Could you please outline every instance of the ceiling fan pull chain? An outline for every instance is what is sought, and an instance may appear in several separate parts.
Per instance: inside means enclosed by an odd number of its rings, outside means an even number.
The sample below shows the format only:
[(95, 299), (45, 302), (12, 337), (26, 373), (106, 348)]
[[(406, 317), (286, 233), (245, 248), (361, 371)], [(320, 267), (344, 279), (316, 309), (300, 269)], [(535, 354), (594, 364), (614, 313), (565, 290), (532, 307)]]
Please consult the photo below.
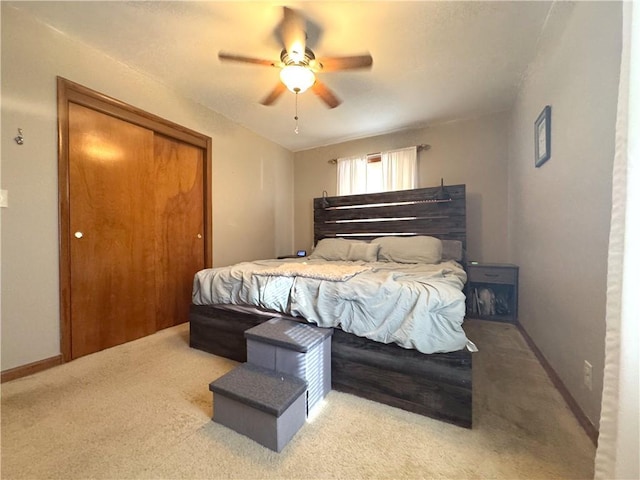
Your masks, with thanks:
[(295, 92), (295, 118), (294, 116), (295, 122), (295, 127), (294, 132), (297, 134), (299, 134), (298, 120), (298, 92)]

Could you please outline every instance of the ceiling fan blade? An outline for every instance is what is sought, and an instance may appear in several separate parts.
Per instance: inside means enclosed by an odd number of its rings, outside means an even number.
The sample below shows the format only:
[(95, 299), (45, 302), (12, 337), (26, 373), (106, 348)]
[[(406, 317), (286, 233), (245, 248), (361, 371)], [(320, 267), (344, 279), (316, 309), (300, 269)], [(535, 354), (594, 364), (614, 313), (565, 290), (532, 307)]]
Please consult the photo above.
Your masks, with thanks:
[(341, 102), (329, 88), (323, 83), (317, 79), (311, 88), (311, 90), (325, 102), (329, 108), (334, 108), (338, 106)]
[(260, 103), (266, 106), (272, 105), (282, 94), (286, 90), (286, 86), (282, 83), (279, 82), (276, 86)]
[(324, 72), (354, 69), (371, 68), (373, 61), (371, 55), (367, 54), (365, 55), (338, 57), (327, 57), (319, 59), (318, 62), (323, 66), (319, 69)]
[(233, 54), (223, 52), (219, 52), (218, 57), (221, 61), (231, 61), (247, 63), (262, 65), (267, 66), (273, 66), (275, 67), (279, 65), (275, 62), (268, 60), (249, 57)]
[(304, 59), (306, 44), (306, 33), (305, 29), (306, 25), (305, 19), (294, 10), (287, 7), (283, 7), (284, 15), (282, 26), (282, 36), (285, 48), (289, 56), (293, 61), (298, 62)]

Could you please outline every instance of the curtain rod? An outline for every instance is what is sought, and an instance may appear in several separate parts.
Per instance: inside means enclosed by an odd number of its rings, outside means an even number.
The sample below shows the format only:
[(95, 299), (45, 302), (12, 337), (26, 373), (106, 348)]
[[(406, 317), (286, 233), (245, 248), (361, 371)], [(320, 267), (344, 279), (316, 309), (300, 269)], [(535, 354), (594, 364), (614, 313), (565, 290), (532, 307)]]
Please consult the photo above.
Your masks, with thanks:
[[(427, 144), (420, 144), (415, 146), (418, 152), (424, 150), (428, 150), (432, 147), (431, 146)], [(382, 152), (379, 152), (375, 153), (370, 153), (366, 155), (368, 157), (381, 155)], [(337, 164), (337, 159), (332, 159), (328, 160), (329, 165), (330, 164)]]

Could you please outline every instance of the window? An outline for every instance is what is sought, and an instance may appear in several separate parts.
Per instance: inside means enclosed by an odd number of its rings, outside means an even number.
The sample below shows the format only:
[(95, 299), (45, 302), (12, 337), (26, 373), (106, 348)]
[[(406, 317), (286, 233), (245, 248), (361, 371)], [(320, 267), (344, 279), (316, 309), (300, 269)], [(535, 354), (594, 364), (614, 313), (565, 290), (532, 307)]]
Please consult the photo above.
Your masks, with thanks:
[(358, 156), (338, 159), (337, 190), (337, 195), (347, 195), (411, 189), (416, 187), (417, 169), (417, 150), (415, 146), (403, 149), (364, 156)]
[(380, 155), (376, 155), (378, 156), (368, 157), (367, 162), (367, 193), (374, 193), (381, 192), (385, 191), (384, 187), (382, 163), (382, 159)]

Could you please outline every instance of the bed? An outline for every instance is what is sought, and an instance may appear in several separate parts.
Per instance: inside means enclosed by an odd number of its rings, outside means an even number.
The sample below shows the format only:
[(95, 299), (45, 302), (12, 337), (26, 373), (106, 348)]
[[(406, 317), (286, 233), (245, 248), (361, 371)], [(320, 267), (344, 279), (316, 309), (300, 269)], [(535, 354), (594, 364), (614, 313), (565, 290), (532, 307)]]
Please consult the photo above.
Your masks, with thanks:
[(385, 193), (314, 198), (314, 251), (308, 258), (246, 262), (228, 267), (204, 270), (196, 274), (190, 316), (190, 346), (241, 362), (247, 360), (244, 331), (274, 316), (282, 316), (334, 328), (332, 340), (332, 388), (468, 428), (472, 427), (472, 345), (462, 331), (465, 305), (463, 290), (466, 276), (461, 266), (466, 245), (466, 202), (464, 184)]

